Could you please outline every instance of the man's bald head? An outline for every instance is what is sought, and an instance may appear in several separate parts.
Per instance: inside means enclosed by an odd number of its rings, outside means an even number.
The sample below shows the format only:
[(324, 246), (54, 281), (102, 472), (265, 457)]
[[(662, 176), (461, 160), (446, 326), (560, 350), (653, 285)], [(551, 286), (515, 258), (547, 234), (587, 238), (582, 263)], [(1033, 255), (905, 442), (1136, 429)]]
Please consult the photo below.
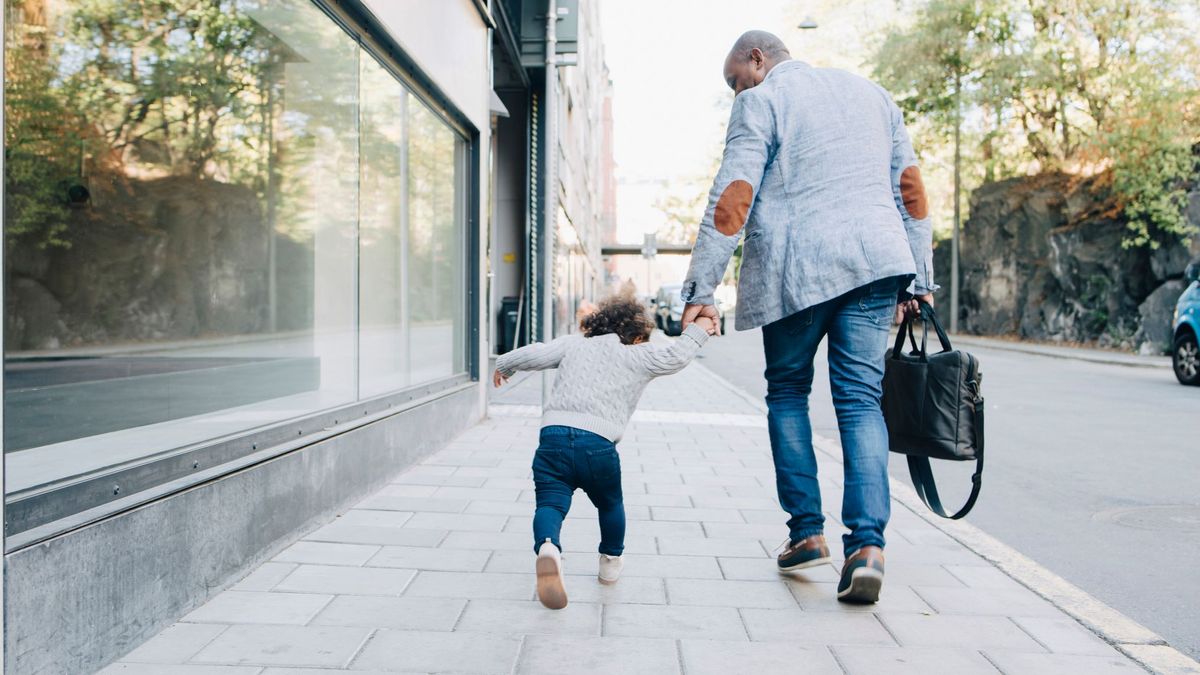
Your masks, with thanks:
[(739, 93), (760, 83), (774, 66), (791, 58), (787, 47), (780, 38), (770, 32), (759, 30), (750, 30), (741, 35), (734, 44), (725, 60), (724, 76), (727, 83), (735, 93)]

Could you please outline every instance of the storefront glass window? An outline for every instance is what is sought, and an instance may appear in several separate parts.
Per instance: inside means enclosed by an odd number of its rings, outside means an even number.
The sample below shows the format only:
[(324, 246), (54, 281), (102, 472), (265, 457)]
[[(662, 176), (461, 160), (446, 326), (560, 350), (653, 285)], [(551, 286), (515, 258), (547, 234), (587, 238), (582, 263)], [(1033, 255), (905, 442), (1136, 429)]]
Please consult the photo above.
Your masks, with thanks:
[(4, 368), (6, 495), (10, 502), (119, 467), (465, 371), (465, 162), (467, 142), (309, 0), (167, 0), (151, 3), (9, 0), (5, 4), (5, 191)]

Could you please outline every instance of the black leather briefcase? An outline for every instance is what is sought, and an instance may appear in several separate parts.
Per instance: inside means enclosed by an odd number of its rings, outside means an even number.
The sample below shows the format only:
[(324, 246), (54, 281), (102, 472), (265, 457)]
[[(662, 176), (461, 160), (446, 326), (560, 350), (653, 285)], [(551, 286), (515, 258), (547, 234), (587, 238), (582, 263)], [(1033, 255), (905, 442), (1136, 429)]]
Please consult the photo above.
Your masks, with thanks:
[[(932, 307), (921, 302), (921, 317), (906, 320), (900, 327), (894, 347), (887, 355), (883, 387), (882, 407), (888, 430), (891, 451), (906, 455), (912, 480), (917, 492), (928, 507), (942, 518), (960, 519), (972, 509), (980, 492), (984, 458), (984, 400), (980, 392), (981, 375), (979, 360), (969, 353), (953, 349)], [(971, 493), (964, 506), (951, 516), (942, 507), (929, 461), (932, 459), (976, 462)], [(940, 341), (941, 352), (928, 353), (927, 340), (930, 325)], [(916, 345), (915, 324), (918, 320), (922, 323), (921, 345)], [(903, 351), (906, 338), (913, 349), (907, 353)]]

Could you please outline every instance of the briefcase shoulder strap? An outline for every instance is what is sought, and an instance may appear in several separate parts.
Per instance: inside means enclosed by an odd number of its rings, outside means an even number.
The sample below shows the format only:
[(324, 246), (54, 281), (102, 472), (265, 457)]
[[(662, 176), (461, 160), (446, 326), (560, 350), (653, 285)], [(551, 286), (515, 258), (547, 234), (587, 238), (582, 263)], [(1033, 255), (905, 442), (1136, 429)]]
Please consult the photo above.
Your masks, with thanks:
[(963, 518), (971, 511), (977, 500), (981, 490), (982, 475), (984, 466), (984, 423), (983, 404), (981, 400), (975, 410), (976, 465), (972, 480), (971, 492), (964, 505), (952, 515), (948, 515), (941, 502), (928, 457), (912, 455), (906, 455), (911, 478), (917, 493), (928, 508), (940, 517), (955, 520)]

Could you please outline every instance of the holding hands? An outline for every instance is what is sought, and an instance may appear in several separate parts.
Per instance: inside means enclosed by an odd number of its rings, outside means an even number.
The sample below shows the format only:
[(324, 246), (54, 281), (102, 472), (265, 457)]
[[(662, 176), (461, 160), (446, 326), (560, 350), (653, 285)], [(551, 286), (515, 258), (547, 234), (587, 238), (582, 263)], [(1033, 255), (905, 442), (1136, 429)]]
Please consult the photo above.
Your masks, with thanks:
[(719, 324), (711, 318), (707, 316), (698, 316), (694, 321), (695, 324), (706, 331), (711, 336), (717, 334), (719, 330)]
[[(693, 322), (697, 323), (711, 335), (720, 336), (719, 314), (715, 306), (711, 305), (690, 304), (689, 302), (685, 307), (681, 320), (683, 330)], [(701, 323), (699, 319), (705, 319), (706, 323)]]

